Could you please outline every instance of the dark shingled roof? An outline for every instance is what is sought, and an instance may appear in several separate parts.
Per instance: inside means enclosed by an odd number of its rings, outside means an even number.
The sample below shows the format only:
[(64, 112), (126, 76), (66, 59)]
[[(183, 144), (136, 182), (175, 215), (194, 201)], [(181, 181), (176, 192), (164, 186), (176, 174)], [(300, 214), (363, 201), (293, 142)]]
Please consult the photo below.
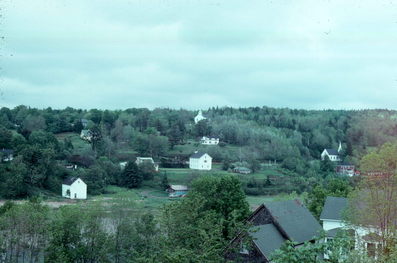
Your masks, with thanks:
[(202, 153), (199, 152), (195, 153), (189, 157), (192, 158), (197, 159), (202, 157), (202, 156), (206, 154), (207, 153)]
[(253, 227), (254, 230), (258, 230), (256, 232), (252, 232), (251, 235), (253, 239), (253, 241), (256, 246), (264, 256), (268, 259), (269, 259), (270, 255), (276, 250), (280, 248), (286, 239), (284, 238), (273, 224), (267, 224), (265, 225), (261, 225), (257, 227)]
[(14, 151), (11, 149), (0, 149), (0, 152), (4, 154), (13, 154)]
[(328, 196), (325, 202), (322, 212), (320, 216), (320, 220), (328, 219), (331, 220), (340, 220), (344, 219), (342, 217), (344, 209), (347, 207), (347, 199), (342, 197), (334, 197)]
[(70, 178), (66, 178), (63, 182), (63, 184), (67, 185), (71, 185), (79, 178), (77, 177), (68, 177)]
[(339, 155), (339, 152), (335, 149), (325, 149), (328, 153), (330, 155)]
[(293, 241), (298, 243), (302, 243), (311, 240), (318, 235), (322, 228), (318, 222), (303, 204), (298, 200), (289, 200), (285, 201), (271, 202), (264, 205), (269, 211), (276, 222), (288, 237)]

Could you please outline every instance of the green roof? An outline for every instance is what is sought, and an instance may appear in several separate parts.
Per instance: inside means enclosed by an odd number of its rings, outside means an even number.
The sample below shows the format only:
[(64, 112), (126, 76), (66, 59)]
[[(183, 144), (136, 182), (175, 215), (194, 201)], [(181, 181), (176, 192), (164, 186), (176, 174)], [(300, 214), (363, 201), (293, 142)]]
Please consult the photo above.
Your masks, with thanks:
[(270, 255), (276, 250), (280, 248), (286, 239), (284, 238), (273, 224), (265, 224), (267, 225), (262, 225), (255, 227), (252, 228), (257, 231), (251, 233), (252, 238), (255, 245), (266, 258), (269, 259)]
[(341, 221), (343, 218), (343, 212), (346, 208), (348, 203), (347, 204), (347, 199), (342, 197), (334, 197), (328, 196), (326, 199), (322, 212), (320, 216), (320, 220), (337, 220)]
[(299, 243), (303, 243), (307, 241), (313, 240), (314, 237), (318, 236), (322, 228), (318, 222), (303, 204), (298, 200), (290, 200), (286, 201), (271, 202), (264, 204), (274, 219), (275, 223), (279, 226), (280, 230), (292, 241)]

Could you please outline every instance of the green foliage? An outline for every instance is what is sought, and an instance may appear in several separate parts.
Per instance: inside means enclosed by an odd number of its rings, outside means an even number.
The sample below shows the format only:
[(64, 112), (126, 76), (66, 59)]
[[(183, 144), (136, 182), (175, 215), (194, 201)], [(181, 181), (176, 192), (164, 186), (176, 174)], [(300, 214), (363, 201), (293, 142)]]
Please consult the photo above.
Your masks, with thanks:
[(141, 172), (135, 162), (128, 162), (121, 175), (120, 181), (120, 185), (123, 186), (130, 188), (137, 188), (141, 185), (143, 180), (143, 176)]
[(162, 176), (161, 185), (160, 185), (163, 190), (165, 190), (169, 187), (169, 183), (167, 174), (165, 171)]
[(348, 179), (338, 178), (330, 178), (325, 181), (323, 185), (319, 184), (313, 188), (313, 190), (309, 192), (307, 196), (304, 201), (307, 207), (312, 213), (316, 218), (319, 218), (324, 205), (325, 200), (327, 196), (342, 197), (347, 197), (352, 190), (352, 188), (349, 183)]
[(224, 238), (227, 239), (234, 237), (236, 225), (244, 220), (248, 216), (249, 210), (248, 204), (245, 199), (245, 195), (241, 188), (241, 184), (237, 177), (228, 175), (226, 176), (204, 176), (194, 181), (192, 185), (192, 190), (189, 194), (189, 198), (202, 200), (203, 204), (203, 209), (215, 212), (220, 220), (223, 220), (223, 226), (222, 230)]

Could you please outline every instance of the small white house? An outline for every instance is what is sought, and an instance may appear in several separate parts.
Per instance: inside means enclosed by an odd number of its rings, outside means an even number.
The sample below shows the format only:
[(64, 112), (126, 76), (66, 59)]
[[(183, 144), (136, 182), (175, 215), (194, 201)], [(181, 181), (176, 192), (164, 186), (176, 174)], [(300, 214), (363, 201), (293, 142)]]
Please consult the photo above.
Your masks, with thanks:
[(204, 120), (207, 118), (202, 115), (202, 111), (200, 109), (196, 117), (194, 119), (196, 125), (199, 121)]
[(218, 145), (219, 143), (219, 138), (213, 137), (209, 137), (203, 136), (200, 141), (202, 143), (200, 144), (207, 145)]
[(156, 172), (159, 171), (159, 165), (156, 163), (154, 161), (152, 157), (137, 157), (135, 162), (138, 166), (145, 163), (148, 163), (153, 165), (154, 169)]
[(14, 151), (10, 149), (1, 149), (0, 151), (0, 155), (2, 159), (0, 160), (5, 162), (12, 161), (14, 158), (13, 154), (14, 152)]
[(212, 166), (212, 157), (206, 153), (200, 153), (196, 151), (193, 155), (190, 156), (189, 161), (189, 167), (190, 169), (203, 170), (211, 170)]
[(62, 188), (62, 196), (66, 198), (73, 199), (86, 199), (87, 197), (87, 186), (83, 181), (83, 180), (77, 177), (69, 177), (63, 181)]
[(84, 129), (82, 130), (81, 131), (80, 138), (84, 140), (91, 141), (92, 139), (92, 132), (90, 130), (86, 130)]

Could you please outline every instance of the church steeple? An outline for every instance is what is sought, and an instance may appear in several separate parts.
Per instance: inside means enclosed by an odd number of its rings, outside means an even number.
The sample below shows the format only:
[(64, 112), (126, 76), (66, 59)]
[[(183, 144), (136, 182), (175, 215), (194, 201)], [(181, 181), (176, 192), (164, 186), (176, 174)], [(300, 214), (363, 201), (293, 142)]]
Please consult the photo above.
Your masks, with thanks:
[(342, 145), (340, 140), (339, 143), (338, 152), (341, 152), (342, 150)]

